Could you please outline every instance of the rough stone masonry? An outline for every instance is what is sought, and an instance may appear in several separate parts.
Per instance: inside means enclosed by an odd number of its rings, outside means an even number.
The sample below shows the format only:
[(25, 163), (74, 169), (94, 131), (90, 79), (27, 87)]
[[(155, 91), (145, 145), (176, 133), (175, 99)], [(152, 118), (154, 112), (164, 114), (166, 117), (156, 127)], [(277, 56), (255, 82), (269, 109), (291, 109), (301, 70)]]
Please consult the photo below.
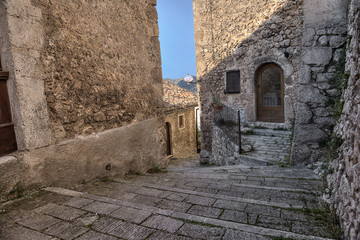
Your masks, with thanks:
[(338, 159), (332, 163), (333, 173), (328, 176), (329, 187), (332, 189), (332, 204), (334, 205), (341, 220), (341, 224), (345, 234), (348, 239), (360, 239), (360, 82), (359, 78), (360, 68), (359, 60), (360, 54), (359, 48), (360, 30), (360, 1), (354, 0), (350, 2), (349, 15), (349, 19), (348, 32), (349, 38), (347, 56), (347, 62), (346, 69), (350, 74), (348, 81), (348, 86), (344, 94), (344, 104), (343, 113), (335, 129), (335, 133), (342, 138), (343, 142), (340, 148), (340, 153)]
[(3, 71), (9, 71), (8, 85), (12, 114), (19, 151), (0, 159), (0, 195), (6, 195), (16, 184), (29, 185), (69, 185), (101, 175), (123, 174), (129, 171), (144, 171), (156, 164), (163, 165), (163, 119), (160, 115), (162, 104), (162, 81), (159, 36), (157, 21), (156, 0), (117, 1), (107, 0), (81, 1), (7, 0), (0, 2), (0, 52)]
[[(358, 31), (359, 0), (281, 0), (259, 1), (230, 1), (194, 0), (195, 33), (199, 91), (202, 114), (202, 157), (212, 156), (213, 112), (211, 105), (214, 97), (219, 96), (221, 102), (245, 113), (247, 122), (253, 123), (258, 121), (258, 72), (264, 66), (272, 64), (282, 69), (284, 94), (282, 101), (284, 108), (284, 122), (281, 126), (288, 127), (294, 120), (294, 135), (291, 160), (294, 164), (305, 164), (323, 160), (326, 153), (324, 146), (336, 135), (344, 141), (340, 149), (340, 156), (333, 164), (334, 174), (329, 178), (333, 204), (337, 209), (346, 239), (359, 239), (359, 191), (359, 120)], [(240, 71), (240, 93), (227, 94), (227, 75), (228, 71)], [(350, 75), (345, 93), (339, 88), (340, 82), (332, 82), (338, 75)], [(334, 113), (343, 111), (339, 122), (334, 118)], [(342, 111), (337, 104), (342, 102), (342, 97), (345, 104)], [(346, 72), (338, 71), (346, 65)]]

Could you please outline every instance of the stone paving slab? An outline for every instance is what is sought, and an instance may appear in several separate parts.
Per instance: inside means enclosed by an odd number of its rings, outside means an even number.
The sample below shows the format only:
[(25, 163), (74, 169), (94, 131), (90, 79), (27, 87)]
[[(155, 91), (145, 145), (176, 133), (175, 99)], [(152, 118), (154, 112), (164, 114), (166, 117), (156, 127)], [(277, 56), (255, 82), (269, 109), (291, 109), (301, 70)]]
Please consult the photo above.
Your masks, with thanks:
[(193, 239), (187, 237), (176, 235), (165, 233), (166, 232), (157, 231), (148, 238), (146, 239), (149, 240), (186, 240)]
[[(309, 186), (319, 180), (305, 169), (302, 174), (297, 172), (303, 170), (296, 168), (281, 168), (274, 166), (256, 168), (241, 165), (229, 167), (180, 167), (165, 174), (155, 174), (135, 177), (129, 180), (114, 178), (112, 182), (95, 181), (79, 186), (77, 191), (53, 187), (47, 188), (43, 195), (65, 196), (53, 202), (51, 198), (45, 198), (41, 201), (33, 199), (35, 205), (27, 204), (26, 208), (13, 210), (0, 214), (0, 239), (28, 239), (21, 231), (34, 239), (110, 239), (178, 239), (182, 240), (193, 239), (258, 239), (262, 240), (287, 238), (296, 239), (323, 240), (329, 237), (319, 221), (306, 214), (304, 210), (304, 202), (316, 199), (315, 191)], [(285, 177), (289, 185), (278, 187), (274, 185), (279, 181), (285, 181), (280, 177), (273, 177), (273, 173)], [(303, 181), (309, 183), (305, 189), (298, 187)], [(231, 176), (238, 176), (239, 180), (230, 180)], [(268, 182), (272, 186), (263, 185)], [(200, 174), (195, 174), (198, 169)]]
[(207, 207), (198, 205), (194, 205), (186, 212), (190, 214), (196, 215), (213, 218), (218, 218), (223, 211), (223, 209), (215, 208), (211, 207)]
[(115, 218), (121, 219), (125, 221), (129, 221), (134, 223), (139, 224), (141, 223), (151, 215), (151, 213), (147, 211), (132, 208), (120, 207), (122, 208), (118, 208), (115, 212), (113, 212), (109, 215)]
[(99, 202), (94, 202), (90, 204), (83, 207), (82, 209), (91, 212), (95, 212), (93, 213), (99, 214), (108, 215), (113, 212), (120, 208), (118, 205), (111, 204), (107, 203)]
[(123, 239), (133, 239), (135, 240), (140, 239), (144, 239), (151, 234), (154, 230), (145, 227), (115, 219), (107, 217), (103, 217), (95, 222), (91, 228), (99, 232), (109, 235), (122, 238)]
[(223, 228), (206, 226), (191, 224), (187, 223), (182, 226), (178, 232), (180, 234), (197, 239), (221, 239), (225, 231)]
[(33, 239), (40, 240), (52, 240), (53, 238), (52, 236), (46, 235), (40, 232), (29, 229), (19, 226), (12, 226), (5, 229), (7, 230), (0, 231), (0, 239), (9, 240), (20, 240), (18, 239), (25, 240), (35, 240)]
[[(144, 184), (144, 186), (155, 188), (167, 189), (169, 191), (184, 193), (186, 193), (192, 196), (194, 195), (197, 196), (202, 196), (206, 200), (212, 199), (217, 200), (221, 199), (222, 200), (234, 201), (242, 203), (246, 203), (257, 204), (266, 206), (270, 206), (284, 208), (303, 208), (303, 206), (301, 205), (291, 205), (286, 203), (278, 202), (274, 202), (264, 201), (246, 198), (236, 197), (220, 194), (223, 193), (231, 193), (233, 192), (225, 191), (220, 192), (217, 194), (212, 194), (200, 192), (185, 190), (178, 188), (172, 188), (160, 186), (161, 185)], [(198, 202), (196, 202), (196, 199), (193, 199), (194, 203), (202, 205)], [(208, 206), (211, 201), (209, 202), (205, 202)], [(235, 195), (237, 195), (236, 193), (235, 191)], [(201, 198), (196, 198), (199, 199)]]
[(165, 199), (158, 203), (157, 206), (158, 207), (164, 209), (166, 209), (181, 212), (187, 212), (191, 207), (193, 205), (185, 202), (174, 201)]
[(67, 222), (61, 222), (57, 224), (50, 227), (44, 231), (45, 234), (56, 237), (62, 239), (68, 240), (73, 239), (88, 231), (88, 229), (84, 227), (79, 227)]
[(39, 214), (35, 214), (37, 215), (32, 215), (24, 219), (22, 219), (18, 221), (16, 221), (16, 223), (24, 227), (32, 229), (38, 231), (42, 232), (45, 229), (62, 221), (58, 219), (47, 215)]
[(174, 233), (184, 224), (182, 221), (174, 219), (169, 217), (157, 215), (155, 215), (146, 220), (142, 225), (148, 227), (154, 228), (160, 230), (166, 231), (167, 232)]
[(118, 238), (93, 231), (88, 231), (80, 237), (78, 238), (75, 239), (77, 240), (109, 240), (117, 240)]

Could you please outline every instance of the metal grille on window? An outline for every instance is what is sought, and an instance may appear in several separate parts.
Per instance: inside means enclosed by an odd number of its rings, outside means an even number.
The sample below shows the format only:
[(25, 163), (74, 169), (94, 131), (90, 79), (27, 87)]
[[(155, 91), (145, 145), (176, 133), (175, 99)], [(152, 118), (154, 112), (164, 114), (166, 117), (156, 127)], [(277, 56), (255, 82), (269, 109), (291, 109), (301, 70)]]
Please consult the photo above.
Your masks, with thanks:
[(226, 74), (226, 88), (225, 93), (240, 93), (240, 71), (236, 70), (232, 71), (227, 71)]

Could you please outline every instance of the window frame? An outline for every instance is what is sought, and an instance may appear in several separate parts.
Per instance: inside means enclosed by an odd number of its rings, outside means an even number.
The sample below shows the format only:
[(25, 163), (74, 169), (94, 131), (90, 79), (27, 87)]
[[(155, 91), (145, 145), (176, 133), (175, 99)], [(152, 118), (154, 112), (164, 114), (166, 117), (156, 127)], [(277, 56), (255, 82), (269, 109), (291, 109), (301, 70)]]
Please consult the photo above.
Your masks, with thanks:
[[(227, 70), (225, 73), (225, 88), (224, 93), (227, 94), (237, 94), (241, 92), (241, 74), (239, 69), (235, 69), (231, 70)], [(230, 85), (232, 87), (234, 87), (233, 81), (232, 84), (228, 84), (230, 83), (230, 79), (229, 74), (233, 73), (237, 73), (238, 75), (238, 79), (236, 79), (237, 83), (238, 89), (230, 89)]]
[[(185, 127), (185, 119), (184, 114), (180, 114), (182, 115), (178, 115), (178, 125), (179, 129), (184, 129)], [(180, 118), (182, 118), (182, 123), (181, 125)]]

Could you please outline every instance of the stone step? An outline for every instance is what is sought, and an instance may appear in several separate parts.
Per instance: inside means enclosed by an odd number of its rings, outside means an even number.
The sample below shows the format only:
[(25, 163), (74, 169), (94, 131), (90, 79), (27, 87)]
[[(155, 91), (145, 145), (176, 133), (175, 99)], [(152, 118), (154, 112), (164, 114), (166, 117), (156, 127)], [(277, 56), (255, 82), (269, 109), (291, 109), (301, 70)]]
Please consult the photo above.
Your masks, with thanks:
[(322, 188), (322, 182), (311, 180), (289, 179), (270, 178), (248, 177), (244, 176), (240, 179), (228, 179), (206, 178), (195, 178), (192, 176), (186, 176), (185, 180), (179, 175), (167, 175), (165, 179), (160, 177), (155, 179), (152, 178), (146, 179), (146, 182), (156, 185), (161, 185), (169, 187), (176, 187), (188, 190), (211, 193), (217, 193), (220, 191), (229, 190), (237, 188), (252, 188), (253, 190), (248, 192), (257, 191), (263, 189), (267, 191), (272, 190), (276, 191), (276, 189), (281, 192), (301, 192), (319, 195)]
[(256, 121), (258, 122), (250, 122), (247, 124), (251, 127), (263, 127), (269, 129), (286, 129), (290, 130), (291, 128), (291, 124), (279, 123), (262, 122)]
[(220, 178), (226, 179), (226, 176), (237, 176), (235, 175), (244, 176), (249, 176), (253, 177), (255, 176), (273, 178), (296, 179), (318, 180), (319, 181), (321, 180), (320, 176), (316, 175), (312, 170), (305, 168), (301, 166), (296, 166), (280, 167), (275, 165), (271, 166), (248, 166), (241, 164), (240, 165), (222, 166), (215, 166), (192, 168), (175, 169), (171, 168), (169, 174), (174, 174), (176, 173), (181, 174), (185, 174), (197, 176), (199, 174), (209, 175), (209, 177), (216, 176)]
[[(201, 208), (196, 211), (181, 212), (172, 210), (168, 210), (137, 203), (119, 200), (87, 193), (52, 187), (44, 190), (55, 193), (66, 195), (73, 198), (63, 204), (66, 206), (71, 206), (72, 212), (81, 211), (87, 211), (97, 214), (102, 214), (102, 218), (97, 220), (91, 224), (90, 228), (95, 230), (99, 233), (108, 234), (115, 236), (127, 238), (128, 231), (130, 231), (133, 239), (137, 234), (139, 239), (143, 239), (153, 235), (162, 234), (169, 237), (164, 239), (170, 239), (178, 234), (185, 236), (198, 238), (214, 238), (214, 234), (217, 234), (218, 238), (231, 239), (230, 236), (236, 234), (238, 239), (257, 239), (261, 237), (263, 239), (284, 238), (318, 240), (323, 240), (328, 238), (320, 237), (321, 233), (317, 232), (318, 236), (309, 234), (297, 233), (302, 231), (299, 229), (289, 231), (273, 228), (284, 224), (285, 229), (289, 222), (284, 220), (288, 217), (293, 215), (287, 210), (282, 213), (283, 210), (272, 211), (262, 207), (257, 209), (253, 207), (252, 212), (258, 211), (263, 214), (257, 217), (253, 224), (241, 222), (241, 215), (238, 220), (232, 218), (232, 211), (224, 209), (219, 218), (198, 215), (197, 212), (202, 213)], [(58, 210), (66, 207), (53, 204), (49, 206), (45, 206), (45, 213), (52, 216), (62, 219), (65, 214), (69, 218), (69, 214)], [(266, 214), (282, 214), (284, 218), (277, 218), (285, 221), (283, 222), (276, 222), (277, 226), (270, 225), (269, 221), (274, 221), (274, 217), (266, 216)], [(124, 223), (126, 226), (127, 232), (122, 231)], [(196, 233), (200, 228), (202, 236)], [(157, 230), (162, 232), (150, 233)]]
[(198, 186), (194, 184), (197, 183), (202, 187), (207, 186), (210, 184), (214, 184), (225, 185), (229, 186), (235, 184), (243, 184), (250, 185), (256, 188), (257, 186), (274, 187), (294, 189), (294, 188), (306, 190), (314, 190), (318, 191), (322, 188), (322, 183), (319, 179), (307, 178), (309, 179), (297, 178), (276, 177), (268, 176), (253, 175), (223, 174), (199, 174), (197, 175), (185, 173), (171, 173), (162, 179), (160, 175), (157, 180), (151, 179), (147, 181), (157, 183), (167, 181), (169, 184), (173, 182), (184, 182), (185, 185), (194, 186)]
[[(253, 186), (238, 184), (233, 184), (230, 188), (226, 189), (223, 188), (216, 193), (211, 193), (184, 189), (180, 187), (171, 187), (152, 184), (143, 184), (143, 186), (150, 189), (154, 189), (166, 191), (171, 192), (180, 193), (209, 198), (225, 200), (229, 200), (238, 202), (255, 204), (273, 207), (288, 208), (302, 208), (307, 207), (304, 203), (305, 199), (310, 205), (313, 200), (317, 202), (317, 198), (320, 196), (320, 192), (297, 189), (281, 188), (271, 187)], [(298, 202), (297, 200), (301, 198)], [(252, 198), (256, 197), (256, 199)]]
[[(213, 175), (207, 174), (200, 174), (196, 176), (192, 174), (168, 173), (166, 177), (158, 176), (158, 178), (149, 178), (147, 182), (155, 184), (164, 184), (167, 186), (172, 186), (182, 184), (188, 189), (188, 187), (208, 189), (208, 191), (217, 189), (220, 190), (226, 186), (227, 188), (234, 186), (250, 187), (254, 189), (269, 189), (282, 191), (297, 192), (319, 193), (320, 187), (322, 186), (322, 182), (317, 179), (313, 179), (274, 177), (254, 175), (239, 175), (227, 174), (228, 178), (222, 179), (217, 178), (218, 173)], [(213, 179), (212, 176), (216, 176)]]
[(269, 166), (274, 164), (269, 161), (263, 160), (258, 158), (244, 155), (240, 155), (238, 160), (239, 164), (244, 164), (250, 166)]
[(268, 136), (273, 137), (281, 137), (285, 139), (286, 139), (290, 138), (291, 134), (291, 131), (287, 130), (283, 130), (265, 129), (247, 128), (245, 128), (241, 130), (243, 135), (246, 136), (247, 136), (247, 134), (251, 133), (250, 135)]

